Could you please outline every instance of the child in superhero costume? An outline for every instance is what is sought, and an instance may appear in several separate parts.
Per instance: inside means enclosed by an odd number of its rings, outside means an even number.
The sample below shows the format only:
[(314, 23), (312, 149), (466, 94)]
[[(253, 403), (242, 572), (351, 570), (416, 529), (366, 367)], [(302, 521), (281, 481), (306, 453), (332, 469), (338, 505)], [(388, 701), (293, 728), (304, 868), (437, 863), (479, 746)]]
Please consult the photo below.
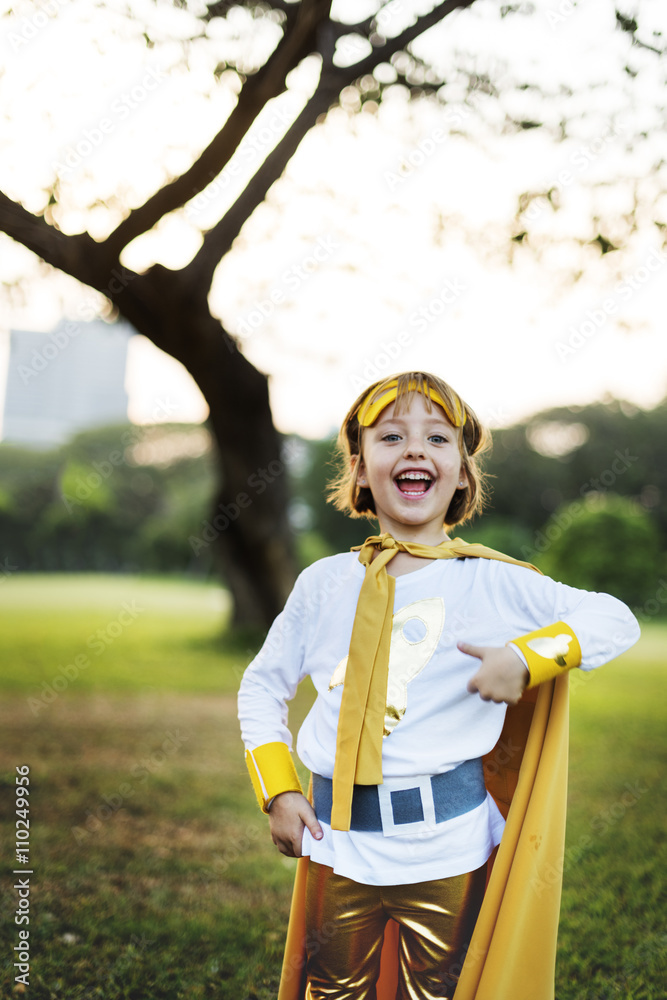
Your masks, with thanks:
[[(278, 1000), (436, 1000), (533, 1000), (552, 1000), (565, 825), (568, 715), (567, 671), (595, 669), (631, 646), (640, 635), (636, 619), (622, 603), (609, 595), (585, 592), (550, 580), (530, 565), (482, 546), (446, 536), (445, 528), (461, 523), (480, 508), (484, 482), (476, 460), (487, 437), (472, 409), (440, 377), (410, 371), (376, 383), (353, 403), (338, 437), (344, 465), (331, 494), (335, 504), (352, 515), (376, 517), (381, 531), (351, 552), (320, 560), (305, 570), (240, 684), (239, 711), (248, 768), (261, 808), (268, 814), (272, 838), (284, 855), (300, 857)], [(318, 696), (300, 731), (296, 751), (313, 775), (306, 798), (291, 760), (286, 705), (306, 675), (312, 678)]]

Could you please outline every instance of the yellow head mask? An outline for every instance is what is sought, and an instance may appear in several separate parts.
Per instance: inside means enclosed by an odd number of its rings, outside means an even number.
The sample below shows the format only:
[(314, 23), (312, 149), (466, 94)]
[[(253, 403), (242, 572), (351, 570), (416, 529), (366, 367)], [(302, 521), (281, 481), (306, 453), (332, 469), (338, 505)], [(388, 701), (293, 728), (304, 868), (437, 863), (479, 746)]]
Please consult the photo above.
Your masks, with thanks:
[[(384, 391), (379, 397), (373, 398), (376, 389), (371, 390), (360, 406), (357, 415), (357, 419), (360, 425), (364, 427), (371, 426), (386, 407), (396, 400), (398, 393), (398, 380), (394, 379), (387, 384)], [(443, 408), (451, 424), (455, 427), (463, 427), (466, 421), (466, 412), (458, 396), (455, 400), (455, 411), (453, 412), (450, 406), (435, 389), (428, 386), (427, 390), (430, 400)], [(408, 387), (408, 391), (420, 391), (416, 381), (411, 381)]]

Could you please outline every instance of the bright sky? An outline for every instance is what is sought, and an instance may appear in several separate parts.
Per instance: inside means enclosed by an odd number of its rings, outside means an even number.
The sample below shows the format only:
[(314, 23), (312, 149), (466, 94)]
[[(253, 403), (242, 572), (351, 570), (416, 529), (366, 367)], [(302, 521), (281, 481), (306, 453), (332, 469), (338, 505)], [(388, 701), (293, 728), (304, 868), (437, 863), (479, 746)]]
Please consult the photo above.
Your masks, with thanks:
[[(448, 104), (407, 104), (399, 92), (374, 115), (335, 112), (305, 138), (283, 181), (276, 185), (219, 268), (211, 295), (212, 308), (239, 337), (250, 360), (269, 374), (275, 419), (280, 429), (318, 437), (337, 426), (352, 400), (370, 381), (390, 372), (421, 367), (444, 376), (493, 427), (549, 406), (586, 403), (610, 393), (650, 407), (667, 394), (667, 340), (664, 329), (667, 252), (652, 218), (667, 223), (667, 201), (651, 165), (667, 154), (659, 104), (664, 97), (664, 69), (652, 54), (630, 48), (628, 36), (613, 29), (613, 5), (597, 0), (578, 5), (538, 0), (534, 15), (496, 20), (494, 3), (483, 1), (450, 17), (428, 40), (429, 54), (446, 69)], [(169, 170), (183, 170), (192, 151), (209, 142), (232, 104), (229, 89), (212, 87), (212, 68), (231, 42), (220, 27), (191, 49), (189, 69), (178, 65), (180, 49), (173, 40), (186, 35), (191, 21), (167, 3), (132, 5), (136, 16), (145, 15), (158, 45), (146, 50), (139, 28), (85, 0), (75, 4), (27, 4), (4, 20), (1, 143), (12, 152), (0, 159), (0, 187), (36, 212), (44, 205), (43, 191), (58, 172), (63, 199), (72, 207), (59, 221), (65, 231), (89, 230), (101, 238), (114, 223), (118, 194), (130, 204), (140, 204)], [(201, 228), (214, 223), (303, 102), (317, 71), (312, 62), (291, 75), (289, 93), (270, 106), (228, 168), (202, 195), (128, 248), (122, 262), (141, 270), (156, 260), (177, 268), (197, 251)], [(0, 241), (0, 281), (24, 278), (25, 296), (4, 309), (3, 327), (49, 330), (64, 312), (74, 319), (92, 293), (69, 279), (44, 276), (29, 253), (3, 237)], [(131, 346), (128, 380), (131, 419), (148, 420), (156, 398), (167, 396), (178, 407), (172, 419), (201, 420), (206, 406), (184, 370), (140, 337)], [(472, 110), (462, 104), (462, 79), (448, 70), (467, 51), (476, 53), (477, 66), (509, 82), (505, 60), (515, 76), (553, 88), (567, 82), (571, 91), (544, 105), (507, 85), (500, 100), (480, 94)], [(630, 235), (601, 222), (599, 229), (625, 247), (602, 257), (595, 245), (582, 251), (572, 237), (595, 238), (591, 214), (620, 216), (632, 206), (633, 185), (622, 178), (636, 179), (642, 199), (636, 231)], [(506, 260), (510, 225), (520, 194), (553, 188), (561, 206), (556, 213), (543, 197), (528, 209), (533, 242), (540, 254), (516, 246), (511, 268)], [(493, 137), (485, 122), (503, 121), (505, 114), (557, 123), (564, 114), (572, 121), (571, 138), (558, 145), (540, 128)], [(667, 29), (667, 10), (648, 0), (639, 23)], [(340, 16), (372, 5), (338, 2)], [(635, 84), (617, 68), (625, 62), (640, 72)], [(638, 127), (650, 136), (642, 145), (632, 141)], [(413, 4), (395, 0), (396, 17)], [(36, 24), (41, 7), (53, 12)], [(593, 179), (605, 184), (591, 194)]]

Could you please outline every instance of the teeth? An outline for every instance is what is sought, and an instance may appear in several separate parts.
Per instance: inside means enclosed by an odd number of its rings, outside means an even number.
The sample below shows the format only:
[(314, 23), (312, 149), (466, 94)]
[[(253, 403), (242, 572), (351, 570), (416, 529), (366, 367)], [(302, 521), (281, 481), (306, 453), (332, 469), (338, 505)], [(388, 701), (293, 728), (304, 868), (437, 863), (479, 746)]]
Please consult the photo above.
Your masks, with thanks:
[(403, 474), (399, 475), (398, 479), (423, 480), (431, 482), (432, 477), (428, 473), (408, 472)]

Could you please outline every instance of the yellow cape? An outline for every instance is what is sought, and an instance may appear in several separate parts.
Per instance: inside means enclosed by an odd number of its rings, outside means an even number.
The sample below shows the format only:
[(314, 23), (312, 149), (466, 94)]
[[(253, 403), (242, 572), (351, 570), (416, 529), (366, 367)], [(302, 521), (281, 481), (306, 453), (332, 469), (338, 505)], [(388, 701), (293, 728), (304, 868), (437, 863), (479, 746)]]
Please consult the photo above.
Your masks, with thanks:
[[(455, 1000), (554, 1000), (555, 962), (563, 867), (567, 787), (569, 715), (568, 676), (564, 674), (524, 693), (520, 703), (507, 709), (505, 724), (497, 745), (484, 759), (486, 785), (507, 821), (487, 885), (486, 892), (456, 991)], [(298, 860), (278, 1000), (303, 1000), (305, 993), (305, 889), (309, 858)], [(395, 1000), (397, 981), (397, 926), (390, 920), (386, 929), (377, 1000)], [(512, 561), (509, 557), (486, 550), (484, 556)]]

